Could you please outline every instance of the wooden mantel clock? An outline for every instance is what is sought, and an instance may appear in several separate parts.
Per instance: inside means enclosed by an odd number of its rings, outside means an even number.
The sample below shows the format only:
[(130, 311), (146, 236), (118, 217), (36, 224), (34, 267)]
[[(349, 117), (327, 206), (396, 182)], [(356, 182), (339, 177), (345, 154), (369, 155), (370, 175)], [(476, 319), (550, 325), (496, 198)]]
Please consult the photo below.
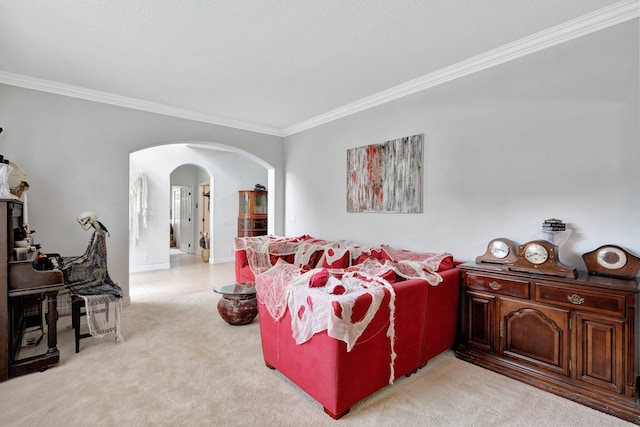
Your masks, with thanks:
[(517, 243), (509, 239), (503, 238), (497, 238), (490, 241), (487, 247), (485, 254), (481, 255), (476, 258), (476, 263), (505, 264), (510, 264), (517, 260), (518, 256), (518, 247)]
[(611, 245), (605, 245), (582, 255), (589, 274), (593, 275), (626, 279), (635, 279), (640, 269), (640, 259), (619, 246)]
[(519, 246), (517, 259), (509, 266), (509, 270), (514, 271), (526, 272), (536, 274), (541, 274), (569, 278), (569, 277), (576, 278), (578, 274), (576, 269), (561, 263), (558, 257), (558, 247), (555, 245), (545, 240), (534, 240)]

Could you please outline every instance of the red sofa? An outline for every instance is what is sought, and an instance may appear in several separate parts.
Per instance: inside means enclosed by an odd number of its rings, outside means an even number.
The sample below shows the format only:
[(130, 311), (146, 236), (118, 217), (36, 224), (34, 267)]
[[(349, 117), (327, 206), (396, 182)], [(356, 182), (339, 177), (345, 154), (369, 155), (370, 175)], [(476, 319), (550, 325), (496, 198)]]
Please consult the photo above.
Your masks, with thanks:
[[(287, 309), (279, 319), (275, 320), (265, 302), (264, 297), (258, 290), (258, 304), (263, 356), (267, 366), (276, 369), (323, 405), (325, 412), (336, 419), (348, 413), (352, 405), (388, 385), (391, 381), (414, 372), (426, 365), (429, 360), (452, 346), (455, 340), (460, 276), (460, 271), (453, 266), (453, 259), (449, 255), (440, 263), (438, 273), (443, 280), (436, 286), (432, 286), (423, 279), (404, 279), (396, 275), (391, 285), (395, 294), (393, 323), (394, 339), (393, 344), (387, 334), (389, 329), (391, 292), (385, 288), (382, 302), (371, 320), (349, 352), (347, 342), (330, 337), (327, 331), (316, 333), (307, 341), (301, 344), (296, 343), (292, 329), (291, 310)], [(360, 316), (359, 297), (353, 308), (353, 316)], [(236, 266), (246, 261), (240, 249)], [(324, 262), (321, 255), (315, 260), (322, 266)], [(362, 250), (356, 250), (357, 258), (361, 261)], [(378, 256), (382, 251), (375, 250), (373, 256)], [(257, 274), (257, 286), (262, 276)], [(237, 279), (247, 278), (246, 274)]]

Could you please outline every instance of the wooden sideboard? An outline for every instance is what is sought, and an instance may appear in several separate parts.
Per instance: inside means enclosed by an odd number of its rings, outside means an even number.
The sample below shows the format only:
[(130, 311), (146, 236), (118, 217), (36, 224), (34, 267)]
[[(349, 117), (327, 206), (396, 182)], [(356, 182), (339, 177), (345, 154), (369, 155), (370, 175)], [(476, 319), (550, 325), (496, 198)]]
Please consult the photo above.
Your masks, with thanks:
[(640, 424), (640, 408), (637, 395), (638, 369), (638, 345), (637, 328), (640, 291), (636, 280), (625, 280), (579, 274), (577, 278), (567, 278), (510, 271), (506, 265), (468, 263), (462, 264), (461, 315), (456, 353), (459, 358), (634, 423)]

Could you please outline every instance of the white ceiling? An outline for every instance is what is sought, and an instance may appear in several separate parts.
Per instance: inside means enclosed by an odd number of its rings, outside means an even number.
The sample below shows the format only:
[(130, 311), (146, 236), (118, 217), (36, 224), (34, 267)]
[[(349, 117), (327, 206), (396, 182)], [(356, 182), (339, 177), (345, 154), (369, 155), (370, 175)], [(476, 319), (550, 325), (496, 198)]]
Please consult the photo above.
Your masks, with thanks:
[(567, 40), (638, 16), (639, 1), (585, 0), (147, 0), (1, 0), (0, 5), (0, 82), (150, 111), (278, 135), (288, 135), (313, 126)]

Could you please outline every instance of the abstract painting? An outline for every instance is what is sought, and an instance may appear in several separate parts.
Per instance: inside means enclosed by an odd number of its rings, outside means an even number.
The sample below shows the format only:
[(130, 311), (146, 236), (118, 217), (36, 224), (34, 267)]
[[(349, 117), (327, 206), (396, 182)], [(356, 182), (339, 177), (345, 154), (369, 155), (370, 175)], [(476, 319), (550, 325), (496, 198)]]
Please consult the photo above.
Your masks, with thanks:
[(347, 212), (423, 213), (422, 195), (423, 191), (423, 156), (424, 134), (420, 134), (347, 150)]

